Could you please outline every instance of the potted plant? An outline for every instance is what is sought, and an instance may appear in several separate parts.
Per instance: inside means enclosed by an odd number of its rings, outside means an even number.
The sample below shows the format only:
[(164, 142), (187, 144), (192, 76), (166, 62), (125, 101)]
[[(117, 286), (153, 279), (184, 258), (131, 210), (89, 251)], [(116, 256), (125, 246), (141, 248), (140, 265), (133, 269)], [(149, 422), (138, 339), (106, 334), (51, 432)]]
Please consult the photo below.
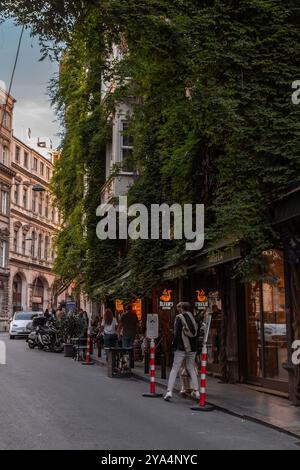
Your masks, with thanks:
[(80, 333), (80, 322), (78, 317), (74, 314), (70, 315), (64, 314), (61, 319), (59, 327), (63, 338), (64, 344), (64, 349), (65, 357), (73, 357), (73, 346), (72, 341), (71, 343), (72, 338), (77, 338)]

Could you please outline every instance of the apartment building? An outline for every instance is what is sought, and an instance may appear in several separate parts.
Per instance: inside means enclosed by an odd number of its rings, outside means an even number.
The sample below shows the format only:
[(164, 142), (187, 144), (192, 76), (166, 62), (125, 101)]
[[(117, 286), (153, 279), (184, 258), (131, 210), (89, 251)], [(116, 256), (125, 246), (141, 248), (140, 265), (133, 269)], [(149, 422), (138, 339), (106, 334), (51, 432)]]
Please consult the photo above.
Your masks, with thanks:
[(52, 177), (53, 163), (51, 159), (46, 158), (13, 136), (12, 147), (12, 159), (11, 166), (15, 173), (12, 186), (11, 204), (9, 264), (10, 270), (10, 289), (9, 307), (10, 313), (21, 310), (43, 310), (51, 307), (56, 303), (55, 294), (55, 276), (52, 272), (54, 258), (53, 243), (53, 238), (59, 227), (60, 220), (58, 210), (53, 206), (49, 192), (49, 183)]
[(0, 331), (5, 330), (7, 323), (9, 312), (9, 267), (8, 263), (9, 255), (10, 225), (10, 194), (12, 182), (15, 176), (15, 172), (11, 168), (12, 131), (13, 112), (15, 101), (12, 97), (7, 94), (4, 90), (0, 89)]

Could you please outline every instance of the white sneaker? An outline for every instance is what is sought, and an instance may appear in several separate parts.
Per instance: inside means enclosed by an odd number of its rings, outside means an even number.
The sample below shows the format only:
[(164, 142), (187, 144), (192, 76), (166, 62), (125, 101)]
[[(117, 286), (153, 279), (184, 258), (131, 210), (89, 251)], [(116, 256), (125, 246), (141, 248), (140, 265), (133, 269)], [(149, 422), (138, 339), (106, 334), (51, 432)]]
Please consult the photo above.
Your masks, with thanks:
[(200, 395), (199, 391), (194, 391), (191, 393), (191, 397), (196, 399), (198, 400), (200, 399)]
[(164, 398), (165, 401), (169, 402), (172, 398), (173, 397), (172, 392), (168, 391)]

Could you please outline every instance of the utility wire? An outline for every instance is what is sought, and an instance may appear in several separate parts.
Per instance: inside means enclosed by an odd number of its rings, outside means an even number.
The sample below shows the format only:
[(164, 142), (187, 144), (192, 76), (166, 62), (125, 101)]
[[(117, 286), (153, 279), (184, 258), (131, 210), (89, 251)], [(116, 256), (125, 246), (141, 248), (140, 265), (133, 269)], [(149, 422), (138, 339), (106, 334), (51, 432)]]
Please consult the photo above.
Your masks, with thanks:
[(21, 45), (25, 27), (23, 24), (21, 31), (18, 44), (16, 55), (15, 59), (12, 73), (10, 81), (9, 88), (7, 95), (6, 102), (3, 111), (0, 127), (0, 134), (1, 132), (3, 127), (5, 115), (6, 113), (6, 109), (8, 105), (9, 98), (11, 91), (13, 83), (15, 73), (18, 61)]

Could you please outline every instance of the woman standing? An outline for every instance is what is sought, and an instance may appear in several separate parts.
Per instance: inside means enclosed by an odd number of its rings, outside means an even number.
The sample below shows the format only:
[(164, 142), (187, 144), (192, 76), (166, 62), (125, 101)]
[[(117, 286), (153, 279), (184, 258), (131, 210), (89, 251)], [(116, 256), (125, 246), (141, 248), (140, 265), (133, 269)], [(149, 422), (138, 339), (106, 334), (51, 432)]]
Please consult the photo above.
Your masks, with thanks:
[(170, 374), (168, 386), (168, 391), (165, 397), (164, 396), (165, 401), (170, 401), (173, 395), (173, 391), (178, 373), (184, 361), (191, 378), (193, 390), (191, 396), (198, 399), (200, 397), (199, 390), (199, 383), (195, 368), (195, 362), (197, 350), (198, 332), (198, 326), (194, 317), (191, 311), (191, 307), (189, 303), (182, 302), (176, 307), (179, 313), (176, 317), (175, 322), (175, 335), (173, 345), (175, 352), (173, 367)]
[(112, 311), (110, 309), (106, 309), (105, 312), (103, 320), (101, 326), (101, 330), (104, 334), (104, 347), (107, 348), (111, 348), (115, 347), (116, 342), (117, 338), (117, 333), (116, 335), (118, 325), (116, 320), (113, 315)]

